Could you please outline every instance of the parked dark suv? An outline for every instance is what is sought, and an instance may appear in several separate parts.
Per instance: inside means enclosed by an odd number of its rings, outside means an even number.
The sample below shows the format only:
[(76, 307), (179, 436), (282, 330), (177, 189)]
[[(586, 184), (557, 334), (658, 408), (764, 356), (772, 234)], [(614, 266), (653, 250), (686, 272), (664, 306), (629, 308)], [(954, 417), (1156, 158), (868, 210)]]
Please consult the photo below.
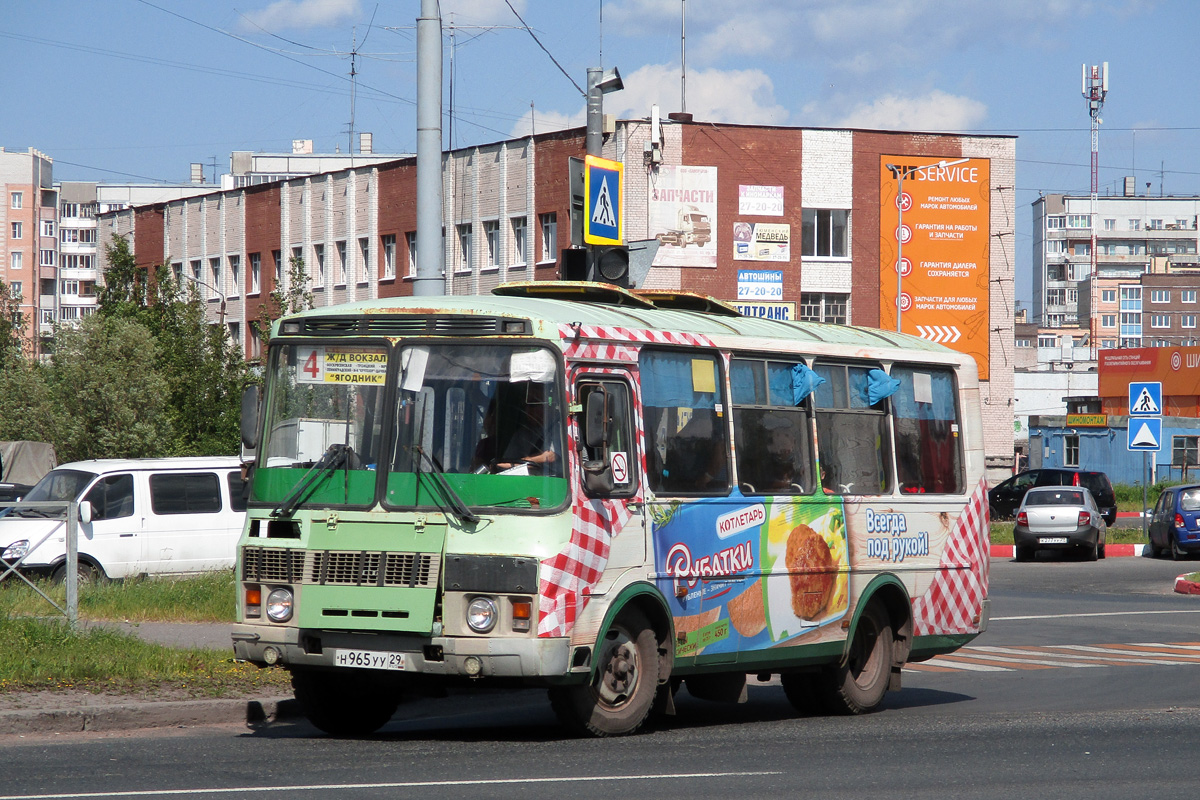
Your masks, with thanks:
[(1114, 490), (1106, 474), (1102, 472), (1057, 467), (1030, 470), (1017, 474), (989, 490), (989, 502), (990, 514), (993, 519), (1003, 519), (1013, 517), (1027, 491), (1035, 486), (1083, 486), (1090, 491), (1106, 524), (1110, 526), (1116, 522), (1116, 504)]

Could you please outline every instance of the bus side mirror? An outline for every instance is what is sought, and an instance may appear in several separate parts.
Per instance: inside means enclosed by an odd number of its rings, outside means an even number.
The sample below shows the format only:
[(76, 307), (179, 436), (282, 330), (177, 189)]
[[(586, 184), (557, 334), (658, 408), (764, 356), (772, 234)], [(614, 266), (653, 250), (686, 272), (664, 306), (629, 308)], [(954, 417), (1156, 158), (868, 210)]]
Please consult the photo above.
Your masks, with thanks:
[(588, 394), (586, 409), (584, 438), (588, 448), (595, 448), (604, 447), (607, 443), (608, 418), (607, 409), (607, 393), (602, 389), (597, 388)]
[(240, 434), (243, 445), (248, 449), (252, 450), (257, 448), (258, 442), (260, 396), (259, 387), (255, 385), (248, 385), (244, 390), (241, 402)]

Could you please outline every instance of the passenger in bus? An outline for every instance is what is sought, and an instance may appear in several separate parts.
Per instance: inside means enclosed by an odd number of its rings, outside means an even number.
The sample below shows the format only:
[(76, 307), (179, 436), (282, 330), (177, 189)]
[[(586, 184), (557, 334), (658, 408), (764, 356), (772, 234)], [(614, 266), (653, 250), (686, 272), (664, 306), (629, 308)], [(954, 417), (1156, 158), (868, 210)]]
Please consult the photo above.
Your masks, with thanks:
[(664, 472), (666, 488), (677, 491), (703, 491), (724, 487), (728, 480), (726, 447), (720, 420), (713, 409), (696, 409), (689, 420), (668, 443), (666, 465)]

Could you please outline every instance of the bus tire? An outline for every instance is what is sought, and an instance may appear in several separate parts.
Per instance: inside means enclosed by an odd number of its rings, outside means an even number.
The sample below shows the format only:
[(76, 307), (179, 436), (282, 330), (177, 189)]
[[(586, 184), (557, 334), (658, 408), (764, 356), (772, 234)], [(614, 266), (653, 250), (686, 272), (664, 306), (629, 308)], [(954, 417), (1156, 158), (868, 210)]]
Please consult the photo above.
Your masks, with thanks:
[(874, 710), (882, 700), (888, 688), (892, 669), (894, 637), (891, 622), (882, 604), (872, 600), (859, 618), (848, 653), (841, 663), (826, 672), (827, 688), (825, 694), (828, 711), (839, 714), (862, 714)]
[(821, 682), (823, 677), (820, 673), (808, 672), (796, 672), (794, 673), (781, 673), (780, 678), (785, 695), (789, 702), (798, 713), (805, 715), (818, 715), (824, 712), (826, 707), (824, 694)]
[(368, 735), (375, 732), (390, 720), (399, 705), (400, 694), (396, 687), (370, 674), (368, 670), (360, 670), (353, 673), (297, 669), (292, 671), (291, 679), (294, 695), (305, 715), (314, 726), (331, 735), (338, 736)]
[(635, 732), (646, 722), (656, 697), (660, 669), (657, 637), (646, 616), (636, 608), (628, 607), (620, 612), (596, 648), (595, 675), (589, 684), (550, 688), (549, 694), (552, 708), (562, 724), (578, 733), (601, 737), (627, 735)]

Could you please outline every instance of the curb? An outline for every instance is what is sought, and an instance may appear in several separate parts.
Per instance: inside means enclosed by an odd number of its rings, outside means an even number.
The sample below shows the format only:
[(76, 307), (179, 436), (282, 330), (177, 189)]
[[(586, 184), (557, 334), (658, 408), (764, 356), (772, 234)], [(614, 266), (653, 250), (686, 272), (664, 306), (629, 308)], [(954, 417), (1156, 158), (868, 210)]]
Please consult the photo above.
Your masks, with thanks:
[(1174, 592), (1182, 594), (1200, 595), (1200, 583), (1187, 580), (1187, 574), (1177, 577), (1174, 586)]
[(264, 700), (211, 700), (136, 702), (54, 709), (35, 709), (0, 712), (0, 734), (34, 734), (113, 731), (146, 728), (185, 727), (243, 722), (252, 728), (301, 716), (299, 705), (294, 699), (281, 697)]
[[(1149, 546), (1145, 544), (1107, 544), (1105, 550), (1106, 557), (1118, 557), (1141, 556), (1148, 552)], [(994, 558), (1015, 558), (1015, 545), (990, 545), (990, 556)]]

